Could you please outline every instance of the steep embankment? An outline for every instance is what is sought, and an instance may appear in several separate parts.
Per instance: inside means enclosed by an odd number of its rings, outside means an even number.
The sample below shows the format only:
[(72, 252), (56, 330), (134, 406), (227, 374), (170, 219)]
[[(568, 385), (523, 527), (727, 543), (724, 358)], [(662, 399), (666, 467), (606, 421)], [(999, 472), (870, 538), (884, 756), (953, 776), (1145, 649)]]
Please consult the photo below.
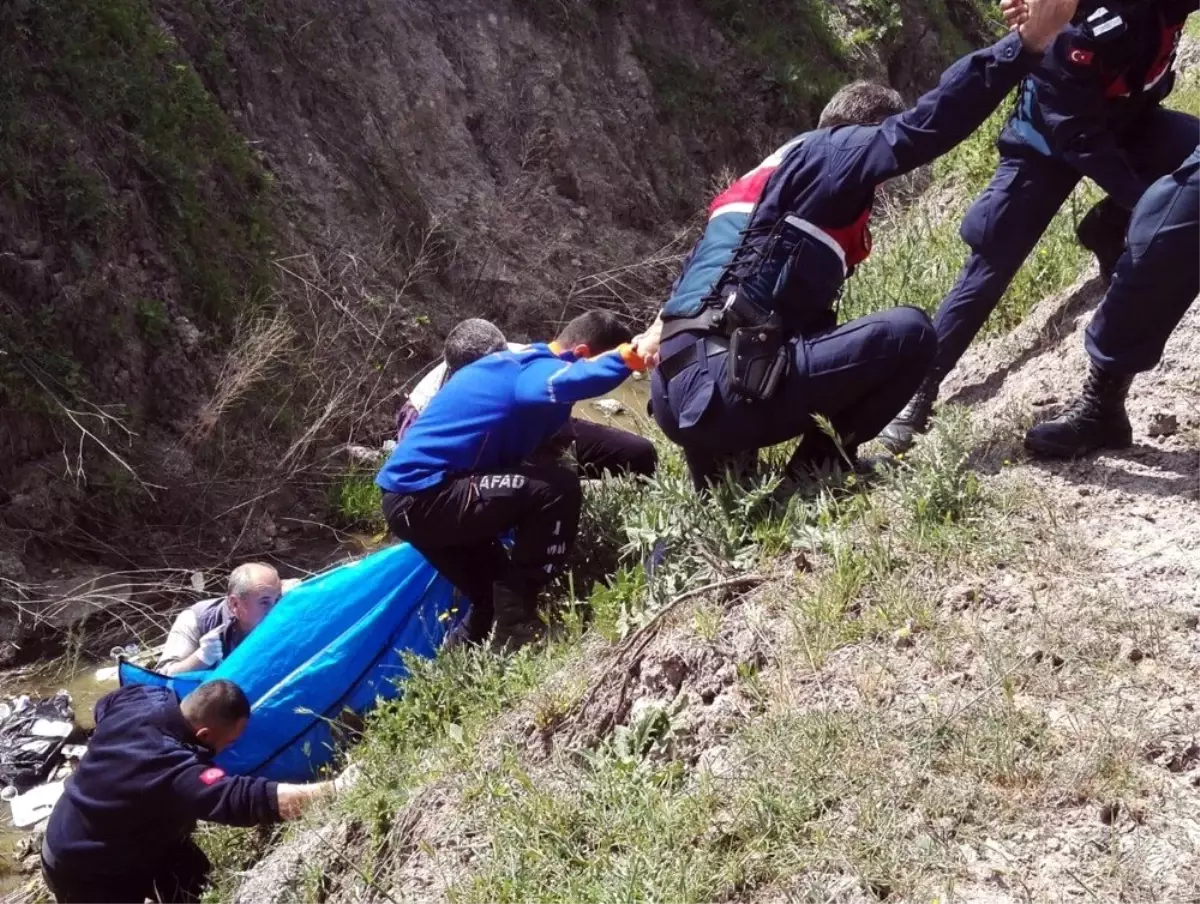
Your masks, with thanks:
[[(1191, 901), (1200, 880), (1199, 630), (1200, 424), (1200, 312), (1191, 312), (1170, 344), (1162, 368), (1136, 382), (1130, 406), (1139, 441), (1133, 449), (1080, 462), (1047, 464), (1024, 460), (1019, 438), (1035, 413), (1073, 393), (1083, 374), (1082, 331), (1099, 291), (1092, 279), (1043, 304), (1024, 328), (973, 352), (953, 386), (957, 401), (974, 403), (973, 426), (952, 407), (907, 464), (867, 492), (827, 487), (778, 508), (757, 492), (699, 507), (673, 473), (645, 494), (609, 488), (592, 499), (594, 517), (621, 516), (631, 545), (630, 566), (590, 597), (597, 629), (584, 634), (572, 607), (559, 640), (547, 650), (508, 662), (458, 653), (418, 669), (405, 699), (376, 716), (355, 756), (367, 776), (354, 798), (287, 835), (244, 880), (228, 872), (215, 898), (245, 901), (446, 899), (472, 901), (657, 899), (946, 902)], [(214, 832), (207, 841), (227, 866), (246, 864), (246, 837)], [(659, 541), (669, 549), (666, 562), (649, 582), (638, 573), (637, 556)]]
[(274, 541), (273, 518), (311, 504), (331, 445), (384, 430), (398, 387), (435, 351), (446, 328), (466, 313), (493, 317), (516, 336), (539, 336), (572, 310), (597, 302), (640, 316), (643, 297), (667, 281), (677, 235), (702, 207), (716, 173), (741, 165), (812, 119), (831, 90), (854, 71), (886, 75), (909, 92), (926, 84), (981, 26), (970, 4), (834, 5), (821, 2), (673, 0), (656, 4), (536, 0), (389, 3), (380, 0), (222, 3), (205, 0), (8, 3), (0, 20), (0, 331), (0, 513), (6, 546), (5, 577), (22, 578), (20, 557), (50, 539), (82, 555), (144, 560), (144, 550), (194, 555), (196, 541), (260, 550)]
[[(1063, 464), (1027, 461), (1019, 443), (1026, 427), (1074, 394), (1085, 372), (1082, 333), (1101, 288), (1090, 277), (1040, 303), (1015, 331), (974, 348), (950, 382), (937, 429), (900, 467), (868, 491), (826, 485), (779, 504), (768, 487), (702, 504), (691, 498), (674, 457), (652, 489), (607, 486), (591, 495), (585, 545), (625, 544), (624, 565), (581, 606), (568, 604), (556, 643), (506, 663), (459, 652), (417, 668), (404, 699), (377, 714), (354, 755), (367, 776), (352, 800), (273, 841), (246, 877), (234, 871), (258, 860), (243, 836), (212, 832), (205, 840), (224, 868), (213, 900), (746, 900), (952, 902), (1191, 901), (1200, 885), (1200, 721), (1194, 696), (1200, 675), (1200, 309), (1187, 315), (1158, 370), (1137, 379), (1129, 406), (1138, 440), (1132, 449)], [(900, 297), (937, 298), (961, 257), (931, 208), (960, 210), (986, 169), (981, 140), (954, 155), (911, 223), (897, 220), (899, 247), (879, 258), (871, 275)], [(1082, 258), (1069, 248), (1071, 210), (1045, 240), (1011, 301), (1021, 311), (1038, 284), (1060, 280)], [(1194, 111), (1197, 74), (1190, 72), (1174, 102)], [(666, 562), (649, 578), (639, 564), (659, 544), (667, 549)]]

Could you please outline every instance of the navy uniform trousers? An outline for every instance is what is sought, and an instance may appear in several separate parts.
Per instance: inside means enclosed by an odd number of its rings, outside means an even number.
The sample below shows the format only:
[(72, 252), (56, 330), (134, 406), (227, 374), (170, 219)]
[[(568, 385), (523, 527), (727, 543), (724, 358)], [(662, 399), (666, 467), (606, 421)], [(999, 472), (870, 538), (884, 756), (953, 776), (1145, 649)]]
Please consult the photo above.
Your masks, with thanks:
[(1152, 369), (1160, 360), (1168, 338), (1200, 291), (1200, 265), (1196, 262), (1200, 243), (1200, 146), (1174, 172), (1153, 183), (1136, 206), (1130, 223), (1126, 250), (1118, 262), (1111, 285), (1086, 331), (1086, 348), (1093, 361), (1106, 371), (1127, 375)]
[(117, 876), (77, 875), (61, 872), (49, 867), (44, 857), (42, 863), (43, 878), (51, 894), (59, 904), (125, 904), (149, 900), (180, 903), (199, 901), (207, 883), (211, 867), (207, 857), (194, 841), (188, 839), (166, 852), (158, 863), (153, 864), (153, 872), (142, 875)]
[(830, 440), (816, 426), (814, 415), (825, 416), (849, 452), (877, 435), (908, 401), (926, 375), (937, 348), (934, 330), (927, 316), (917, 308), (899, 307), (860, 318), (814, 336), (792, 339), (793, 360), (788, 375), (771, 399), (749, 404), (727, 393), (724, 380), (728, 351), (692, 334), (675, 335), (663, 343), (660, 354), (665, 361), (693, 344), (698, 346), (697, 358), (667, 381), (660, 366), (652, 376), (652, 405), (655, 417), (667, 437), (683, 448), (695, 486), (701, 490), (731, 464), (742, 462), (747, 453), (796, 438), (803, 438), (789, 467), (834, 460), (837, 454)]
[[(1017, 141), (1000, 141), (1001, 162), (989, 185), (970, 207), (959, 233), (972, 250), (954, 285), (934, 316), (939, 348), (932, 374), (940, 379), (952, 369), (987, 320), (1020, 267), (1081, 178), (1079, 172), (1065, 162), (1042, 154)], [(1128, 132), (1124, 147), (1138, 171), (1149, 181), (1173, 172), (1196, 146), (1200, 133), (1200, 124), (1190, 115), (1155, 107), (1139, 118), (1136, 127)]]

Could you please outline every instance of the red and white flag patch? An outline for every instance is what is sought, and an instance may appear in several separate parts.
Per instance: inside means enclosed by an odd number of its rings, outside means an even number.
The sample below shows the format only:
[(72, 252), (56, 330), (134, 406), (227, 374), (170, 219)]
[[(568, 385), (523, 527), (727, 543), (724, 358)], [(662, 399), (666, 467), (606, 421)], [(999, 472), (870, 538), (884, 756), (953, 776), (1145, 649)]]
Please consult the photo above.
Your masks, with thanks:
[(1094, 52), (1080, 48), (1073, 48), (1068, 55), (1070, 61), (1078, 65), (1090, 65), (1094, 58)]
[(226, 773), (220, 768), (214, 766), (203, 771), (199, 777), (201, 782), (207, 786), (211, 786), (221, 779), (225, 777)]

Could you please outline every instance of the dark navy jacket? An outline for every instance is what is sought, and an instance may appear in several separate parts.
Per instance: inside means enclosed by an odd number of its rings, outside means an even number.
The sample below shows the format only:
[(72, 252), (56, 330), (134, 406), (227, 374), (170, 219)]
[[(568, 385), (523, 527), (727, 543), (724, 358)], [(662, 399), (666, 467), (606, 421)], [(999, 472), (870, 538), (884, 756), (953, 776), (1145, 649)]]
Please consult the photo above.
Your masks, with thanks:
[(1174, 82), (1173, 66), (1179, 39), (1188, 15), (1200, 9), (1200, 0), (1141, 0), (1130, 2), (1112, 2), (1083, 4), (1073, 23), (1062, 31), (1047, 51), (1041, 65), (1022, 83), (1019, 104), (1001, 136), (1000, 149), (1005, 153), (1033, 151), (1062, 160), (1098, 184), (1121, 205), (1132, 209), (1150, 183), (1137, 172), (1122, 147), (1123, 137), (1147, 108), (1158, 104), (1170, 93)]
[(1010, 33), (994, 45), (960, 59), (945, 72), (938, 86), (909, 109), (874, 126), (848, 125), (813, 131), (794, 138), (720, 195), (711, 205), (706, 231), (687, 259), (663, 311), (664, 320), (698, 315), (727, 270), (734, 281), (749, 272), (772, 227), (785, 216), (792, 216), (806, 236), (776, 305), (787, 329), (803, 334), (824, 323), (848, 275), (869, 254), (871, 243), (868, 223), (877, 185), (940, 157), (975, 131), (1041, 57), (1025, 51), (1018, 35)]
[(575, 402), (611, 391), (633, 373), (625, 358), (630, 354), (627, 346), (590, 359), (578, 360), (570, 352), (557, 353), (546, 344), (535, 344), (520, 352), (504, 351), (491, 354), (455, 372), (415, 420), (376, 477), (376, 484), (384, 491), (401, 494), (414, 493), (438, 485), (449, 476), (514, 467), (524, 461), (567, 424)]
[(172, 691), (160, 687), (132, 686), (117, 690), (100, 700), (95, 709), (96, 730), (75, 774), (67, 780), (66, 787), (49, 820), (43, 852), (51, 868), (83, 875), (121, 876), (152, 871), (165, 851), (189, 838), (198, 820), (245, 826), (279, 821), (276, 783), (259, 778), (229, 776), (211, 764), (212, 754), (196, 740)]

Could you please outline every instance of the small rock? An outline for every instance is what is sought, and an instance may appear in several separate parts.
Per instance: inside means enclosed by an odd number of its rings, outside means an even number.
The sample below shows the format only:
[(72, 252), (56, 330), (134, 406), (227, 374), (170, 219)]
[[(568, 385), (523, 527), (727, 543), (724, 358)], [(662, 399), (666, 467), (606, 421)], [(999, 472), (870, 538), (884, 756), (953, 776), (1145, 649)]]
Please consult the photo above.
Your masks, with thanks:
[(680, 657), (670, 654), (662, 658), (655, 660), (644, 665), (641, 676), (642, 684), (655, 693), (668, 693), (672, 696), (678, 693), (684, 679), (689, 671), (687, 664)]
[(380, 464), (384, 458), (384, 453), (379, 450), (360, 445), (348, 444), (341, 449), (351, 463), (372, 466)]
[(698, 759), (698, 770), (714, 777), (722, 777), (734, 775), (735, 767), (731, 759), (729, 748), (723, 744), (704, 749)]
[(915, 640), (912, 629), (906, 625), (896, 631), (893, 636), (894, 646), (898, 649), (908, 649), (914, 646)]
[(1178, 431), (1179, 427), (1178, 420), (1174, 414), (1158, 413), (1151, 416), (1147, 429), (1147, 432), (1150, 437), (1167, 437), (1175, 435)]
[(603, 413), (609, 416), (613, 416), (621, 414), (625, 412), (625, 407), (619, 400), (611, 398), (606, 398), (593, 401), (593, 405)]
[(26, 578), (27, 572), (23, 561), (15, 552), (5, 549), (0, 549), (0, 576), (14, 581), (20, 581)]
[(1131, 638), (1123, 638), (1120, 645), (1119, 652), (1119, 658), (1127, 660), (1132, 663), (1137, 663), (1146, 658), (1145, 652), (1139, 649)]
[(1194, 630), (1198, 627), (1200, 627), (1200, 615), (1193, 614), (1186, 616), (1183, 620), (1183, 625), (1186, 630)]
[(385, 455), (390, 456), (395, 450), (398, 444), (396, 440), (392, 439), (384, 441), (381, 445), (381, 450)]
[(202, 335), (200, 330), (185, 317), (181, 316), (176, 318), (174, 322), (175, 330), (180, 342), (186, 350), (190, 350), (194, 349), (199, 345)]
[(190, 584), (193, 590), (198, 593), (204, 592), (206, 584), (205, 574), (201, 571), (195, 571), (190, 576)]
[(1120, 808), (1119, 802), (1113, 802), (1102, 806), (1099, 815), (1100, 821), (1106, 825), (1113, 825), (1119, 816)]
[(1080, 496), (1090, 496), (1093, 492), (1092, 488), (1084, 486), (1080, 486), (1077, 491)]

